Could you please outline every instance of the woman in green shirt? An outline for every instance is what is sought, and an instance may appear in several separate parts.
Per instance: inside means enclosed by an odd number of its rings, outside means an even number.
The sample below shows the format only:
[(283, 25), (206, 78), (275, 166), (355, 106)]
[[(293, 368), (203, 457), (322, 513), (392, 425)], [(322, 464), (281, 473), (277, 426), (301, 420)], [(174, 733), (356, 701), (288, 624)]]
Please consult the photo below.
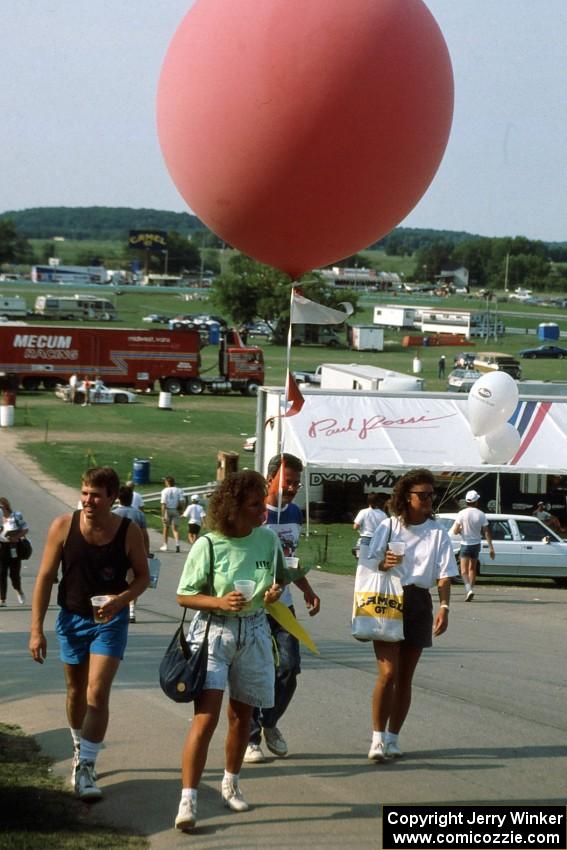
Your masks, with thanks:
[[(248, 807), (239, 786), (239, 774), (248, 741), (251, 717), (254, 707), (272, 707), (274, 697), (274, 672), (271, 637), (263, 604), (279, 600), (283, 583), (290, 581), (278, 537), (264, 525), (266, 489), (265, 480), (258, 472), (244, 471), (230, 476), (223, 481), (210, 499), (207, 520), (211, 533), (197, 540), (188, 556), (179, 584), (177, 598), (179, 605), (199, 611), (191, 623), (188, 638), (193, 646), (201, 642), (209, 612), (213, 612), (209, 635), (209, 656), (205, 686), (195, 705), (195, 715), (185, 742), (182, 760), (182, 795), (175, 827), (185, 832), (195, 826), (197, 810), (197, 788), (206, 763), (209, 744), (218, 723), (225, 686), (229, 685), (228, 730), (225, 745), (225, 771), (221, 791), (224, 804), (234, 811), (246, 811)], [(254, 581), (254, 590), (250, 600), (234, 588), (238, 580)], [(213, 542), (213, 596), (209, 589), (210, 549), (207, 537)]]

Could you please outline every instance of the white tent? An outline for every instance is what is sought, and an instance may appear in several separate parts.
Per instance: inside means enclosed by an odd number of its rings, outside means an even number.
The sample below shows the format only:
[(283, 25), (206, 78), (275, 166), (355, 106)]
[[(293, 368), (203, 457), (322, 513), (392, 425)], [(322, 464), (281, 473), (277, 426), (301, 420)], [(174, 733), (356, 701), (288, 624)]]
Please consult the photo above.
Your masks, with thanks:
[(433, 471), (490, 472), (521, 472), (567, 474), (567, 401), (532, 399), (521, 399), (510, 421), (522, 436), (518, 453), (507, 464), (487, 465), (480, 456), (477, 441), (470, 431), (467, 415), (467, 399), (442, 393), (410, 393), (401, 395), (341, 391), (337, 392), (314, 391), (305, 393), (305, 401), (299, 413), (280, 419), (283, 436), (283, 450), (299, 456), (308, 467), (321, 467), (350, 470), (427, 467)]

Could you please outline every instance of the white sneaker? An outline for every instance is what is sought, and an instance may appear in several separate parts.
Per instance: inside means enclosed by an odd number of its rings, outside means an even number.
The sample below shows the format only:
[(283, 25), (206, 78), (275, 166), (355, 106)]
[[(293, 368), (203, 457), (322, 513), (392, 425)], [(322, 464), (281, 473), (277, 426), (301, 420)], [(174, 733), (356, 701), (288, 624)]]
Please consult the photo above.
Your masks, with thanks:
[(281, 733), (277, 727), (271, 728), (264, 728), (263, 731), (267, 747), (272, 753), (279, 757), (285, 757), (288, 753), (288, 747), (286, 742)]
[(397, 743), (390, 741), (386, 741), (386, 756), (392, 758), (401, 758), (404, 754)]
[(197, 811), (197, 801), (193, 800), (189, 797), (183, 797), (180, 802), (180, 803), (177, 815), (175, 819), (175, 828), (185, 832), (191, 829), (196, 825)]
[(250, 743), (248, 746), (245, 753), (243, 761), (246, 763), (260, 763), (266, 761), (265, 756), (259, 744)]
[(466, 593), (465, 601), (468, 602), (473, 600), (474, 598), (474, 591), (475, 590), (471, 589)]
[(167, 544), (164, 543), (161, 547), (160, 545), (160, 551), (164, 552), (169, 550)]
[(238, 783), (229, 778), (224, 777), (222, 781), (222, 787), (221, 792), (223, 801), (225, 806), (236, 812), (241, 812), (248, 811), (249, 807), (243, 796)]
[(19, 604), (24, 605), (26, 601), (26, 598), (24, 593), (18, 593), (19, 592), (16, 593)]
[(1, 599), (3, 600), (0, 600), (0, 607), (6, 607), (7, 605), (7, 603), (5, 599)]
[(102, 792), (95, 783), (95, 777), (94, 762), (84, 760), (80, 760), (78, 768), (76, 772), (75, 791), (79, 798), (86, 801), (94, 801), (102, 798)]
[(368, 753), (368, 759), (379, 762), (383, 762), (389, 760), (389, 755), (386, 749), (386, 745), (384, 741), (380, 741), (376, 744), (372, 743)]

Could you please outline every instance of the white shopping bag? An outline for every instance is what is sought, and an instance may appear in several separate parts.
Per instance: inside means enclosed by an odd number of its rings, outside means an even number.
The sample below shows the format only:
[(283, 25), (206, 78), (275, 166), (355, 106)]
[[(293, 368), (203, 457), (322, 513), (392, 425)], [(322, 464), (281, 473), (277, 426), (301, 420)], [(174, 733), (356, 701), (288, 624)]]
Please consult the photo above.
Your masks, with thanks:
[(382, 572), (378, 570), (376, 561), (361, 560), (358, 565), (355, 578), (352, 623), (352, 635), (357, 639), (363, 641), (376, 640), (390, 642), (395, 642), (403, 640), (403, 590), (400, 577), (392, 570)]

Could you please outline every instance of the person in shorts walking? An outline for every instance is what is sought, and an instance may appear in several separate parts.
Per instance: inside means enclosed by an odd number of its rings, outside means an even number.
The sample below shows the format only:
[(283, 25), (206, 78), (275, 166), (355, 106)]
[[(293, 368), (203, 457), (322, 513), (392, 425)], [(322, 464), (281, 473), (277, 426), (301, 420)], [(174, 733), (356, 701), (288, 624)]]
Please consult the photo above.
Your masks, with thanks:
[(477, 568), (483, 534), (489, 546), (489, 554), (491, 559), (496, 558), (489, 524), (485, 514), (478, 507), (480, 496), (476, 490), (470, 490), (465, 495), (466, 508), (460, 511), (451, 530), (451, 534), (460, 534), (462, 542), (460, 552), (460, 569), (465, 589), (465, 601), (470, 602), (474, 599)]
[[(393, 693), (386, 712), (378, 713), (380, 683), (378, 679), (373, 695), (373, 733), (368, 758), (375, 761), (382, 761), (403, 756), (399, 743), (399, 734), (411, 706), (413, 676), (424, 648), (432, 647), (432, 636), (442, 635), (448, 629), (451, 577), (458, 573), (449, 536), (443, 527), (434, 517), (435, 479), (431, 471), (422, 468), (410, 471), (396, 483), (390, 502), (392, 525), (391, 539), (405, 542), (405, 550), (402, 563), (403, 609), (404, 638), (392, 665), (394, 678)], [(398, 557), (386, 549), (390, 523), (384, 521), (374, 534), (369, 549), (369, 558), (377, 560), (377, 570), (388, 570), (400, 567)], [(437, 584), (439, 608), (434, 618), (430, 588)]]
[(184, 503), (184, 498), (183, 491), (175, 485), (175, 479), (169, 476), (164, 479), (165, 487), (162, 489), (160, 499), (163, 528), (163, 543), (159, 551), (168, 551), (168, 538), (170, 530), (175, 541), (175, 552), (180, 553), (179, 536), (179, 531), (180, 511), (183, 507)]
[[(96, 783), (95, 763), (108, 726), (110, 689), (127, 644), (129, 603), (145, 590), (150, 580), (142, 531), (134, 522), (111, 513), (119, 488), (119, 480), (114, 468), (98, 467), (86, 470), (82, 479), (81, 495), (82, 509), (56, 518), (50, 526), (33, 594), (29, 650), (34, 661), (43, 664), (47, 656), (47, 641), (44, 631), (44, 621), (58, 569), (62, 564), (62, 576), (58, 589), (59, 612), (56, 627), (67, 687), (66, 709), (74, 747), (72, 777), (76, 794), (84, 801), (95, 801), (103, 795)], [(93, 609), (91, 598), (100, 596), (107, 600)], [(129, 585), (125, 577), (131, 568), (134, 579)]]
[(183, 517), (188, 520), (188, 530), (187, 539), (191, 547), (198, 538), (206, 513), (204, 509), (200, 504), (200, 500), (198, 494), (192, 494), (190, 503), (183, 513)]
[[(208, 522), (211, 532), (199, 538), (188, 555), (177, 590), (177, 604), (198, 612), (190, 624), (188, 639), (193, 651), (202, 642), (208, 615), (212, 611), (207, 672), (203, 691), (194, 702), (194, 716), (185, 741), (182, 758), (182, 794), (175, 822), (176, 829), (187, 832), (196, 825), (198, 787), (206, 763), (209, 746), (219, 720), (225, 688), (229, 690), (227, 737), (225, 743), (225, 770), (221, 785), (221, 797), (225, 806), (235, 812), (247, 811), (249, 807), (240, 789), (239, 775), (249, 737), (250, 721), (255, 706), (270, 707), (274, 702), (274, 670), (271, 635), (263, 604), (277, 601), (281, 594), (281, 583), (291, 580), (277, 537), (263, 525), (265, 513), (265, 480), (258, 472), (244, 471), (230, 475), (221, 482), (209, 501)], [(253, 582), (252, 596), (247, 599), (234, 585), (239, 579)], [(212, 594), (210, 584), (211, 567), (213, 575)]]

